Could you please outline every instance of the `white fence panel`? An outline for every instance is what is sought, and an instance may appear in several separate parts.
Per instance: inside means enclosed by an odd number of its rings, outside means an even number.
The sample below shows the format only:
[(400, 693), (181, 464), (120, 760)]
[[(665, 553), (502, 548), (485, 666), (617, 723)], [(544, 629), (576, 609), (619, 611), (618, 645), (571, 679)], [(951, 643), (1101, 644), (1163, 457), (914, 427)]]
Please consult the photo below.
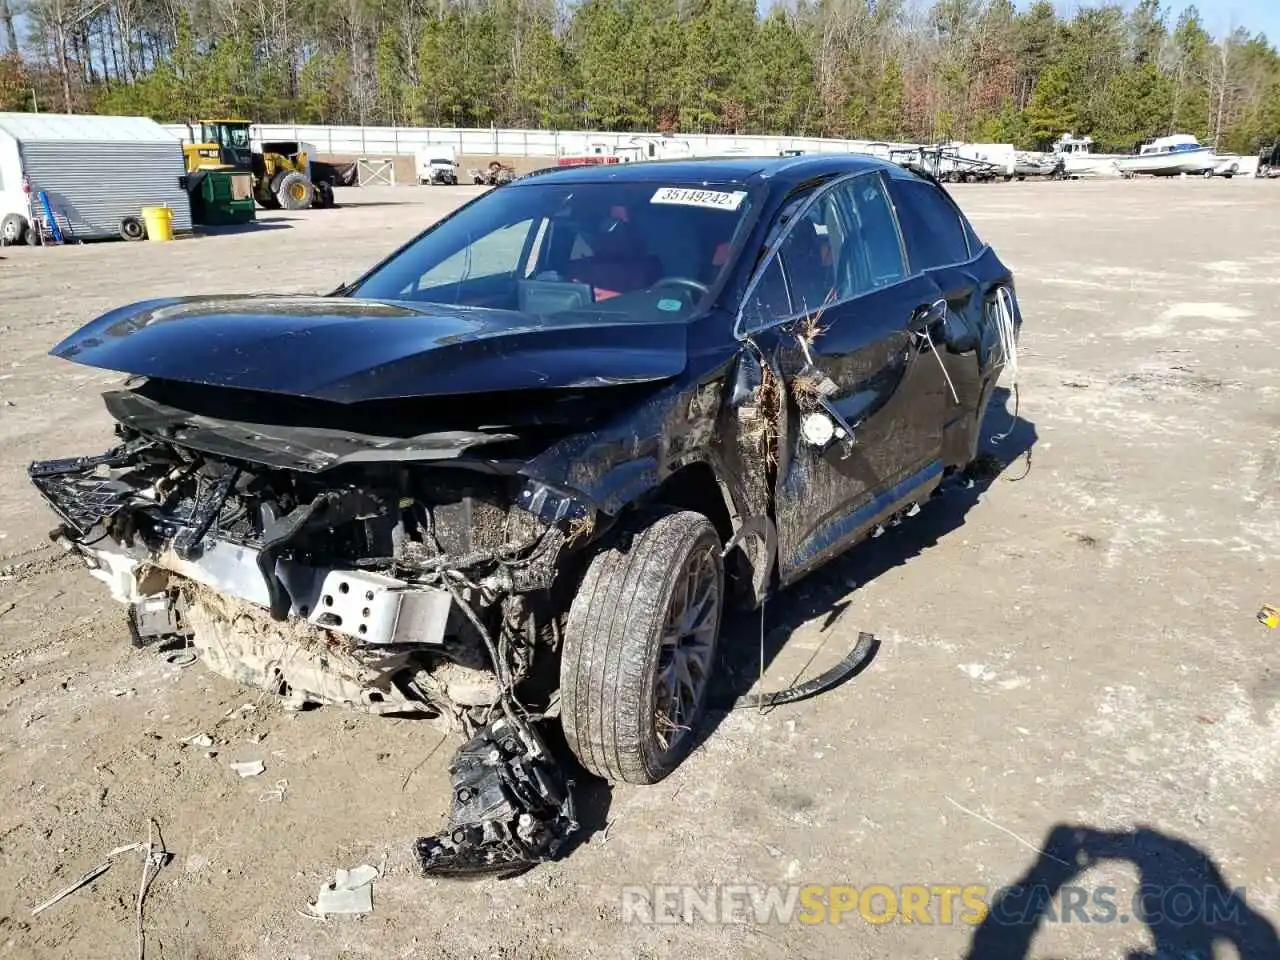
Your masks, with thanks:
[[(320, 155), (371, 156), (413, 155), (431, 144), (452, 146), (456, 154), (548, 158), (562, 154), (586, 153), (592, 145), (604, 144), (614, 148), (658, 139), (658, 133), (637, 134), (595, 131), (562, 131), (486, 128), (393, 127), (267, 124), (251, 127), (252, 141), (304, 141), (315, 145)], [(693, 154), (777, 155), (782, 150), (802, 150), (810, 152), (867, 153), (887, 158), (892, 147), (915, 148), (916, 144), (803, 137), (707, 135), (677, 135), (673, 138), (687, 144)], [(186, 124), (167, 124), (162, 127), (184, 141), (190, 139)]]

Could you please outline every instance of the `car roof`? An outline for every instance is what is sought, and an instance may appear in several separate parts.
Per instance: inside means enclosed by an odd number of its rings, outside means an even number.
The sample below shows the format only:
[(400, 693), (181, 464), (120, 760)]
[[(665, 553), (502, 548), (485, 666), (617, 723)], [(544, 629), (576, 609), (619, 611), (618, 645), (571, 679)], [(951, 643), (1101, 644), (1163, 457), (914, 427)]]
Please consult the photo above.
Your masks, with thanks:
[(786, 187), (813, 179), (860, 171), (883, 170), (894, 176), (914, 176), (902, 167), (869, 155), (857, 154), (809, 154), (796, 157), (759, 157), (743, 156), (641, 161), (626, 163), (543, 168), (514, 181), (511, 186), (531, 183), (699, 183), (750, 184), (764, 182)]

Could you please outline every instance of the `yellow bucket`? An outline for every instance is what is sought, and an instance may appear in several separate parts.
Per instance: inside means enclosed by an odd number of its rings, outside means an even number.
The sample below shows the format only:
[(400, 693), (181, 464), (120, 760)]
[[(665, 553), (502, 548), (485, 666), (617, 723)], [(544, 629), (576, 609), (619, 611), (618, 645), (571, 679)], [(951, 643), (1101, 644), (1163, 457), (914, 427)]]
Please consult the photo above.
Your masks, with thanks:
[(147, 240), (155, 242), (165, 242), (173, 240), (173, 210), (168, 207), (143, 207), (140, 212), (145, 225)]

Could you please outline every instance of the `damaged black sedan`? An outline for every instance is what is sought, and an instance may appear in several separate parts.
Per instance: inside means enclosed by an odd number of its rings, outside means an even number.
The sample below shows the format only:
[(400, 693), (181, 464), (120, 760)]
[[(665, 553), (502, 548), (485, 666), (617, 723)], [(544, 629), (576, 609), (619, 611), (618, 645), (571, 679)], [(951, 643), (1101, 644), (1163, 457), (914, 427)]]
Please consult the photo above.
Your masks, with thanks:
[(214, 671), (278, 693), (295, 706), (336, 703), (373, 713), (437, 717), (471, 738), (454, 762), (453, 823), (417, 849), (425, 871), (466, 873), (545, 860), (575, 827), (570, 790), (538, 730), (557, 721), (582, 766), (605, 779), (652, 784), (668, 774), (691, 747), (728, 607), (752, 607), (861, 539), (911, 512), (950, 473), (974, 459), (984, 410), (1021, 325), (1010, 272), (938, 185), (906, 169), (865, 157), (681, 161), (561, 170), (529, 176), (475, 199), (330, 296), (231, 296), (153, 300), (112, 311), (55, 346), (55, 356), (132, 376), (104, 399), (116, 423), (116, 445), (101, 455), (32, 464), (30, 477), (62, 520), (56, 534), (127, 607), (134, 640), (186, 636)]

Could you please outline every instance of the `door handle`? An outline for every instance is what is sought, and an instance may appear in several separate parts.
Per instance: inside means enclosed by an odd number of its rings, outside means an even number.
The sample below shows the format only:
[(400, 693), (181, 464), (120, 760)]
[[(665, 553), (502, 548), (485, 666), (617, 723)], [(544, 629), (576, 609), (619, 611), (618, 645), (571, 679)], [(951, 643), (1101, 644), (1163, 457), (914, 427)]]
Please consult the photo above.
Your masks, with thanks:
[(908, 326), (912, 331), (921, 332), (927, 331), (945, 319), (948, 311), (948, 302), (944, 299), (939, 299), (929, 304), (923, 304), (914, 311)]

